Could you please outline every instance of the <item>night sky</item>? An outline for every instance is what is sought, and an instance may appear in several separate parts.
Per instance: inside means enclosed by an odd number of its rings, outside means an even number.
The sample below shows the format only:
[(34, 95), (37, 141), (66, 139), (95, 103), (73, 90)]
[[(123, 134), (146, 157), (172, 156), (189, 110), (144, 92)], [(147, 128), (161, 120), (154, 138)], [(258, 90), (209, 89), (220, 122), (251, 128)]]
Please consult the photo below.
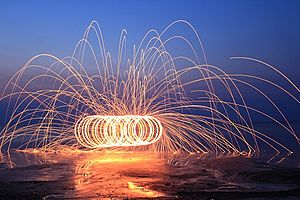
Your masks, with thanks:
[[(296, 85), (300, 85), (300, 1), (265, 1), (238, 1), (222, 0), (215, 1), (209, 0), (205, 1), (199, 0), (180, 1), (176, 0), (162, 1), (153, 0), (143, 1), (134, 0), (124, 1), (66, 1), (29, 1), (1, 0), (0, 8), (0, 92), (9, 79), (31, 56), (42, 53), (49, 53), (61, 58), (70, 55), (78, 40), (82, 38), (85, 29), (93, 19), (100, 23), (104, 36), (107, 49), (115, 56), (118, 48), (119, 35), (124, 27), (128, 30), (128, 44), (137, 44), (149, 29), (154, 28), (161, 32), (168, 25), (179, 18), (189, 21), (199, 32), (205, 47), (209, 63), (217, 65), (227, 72), (237, 72), (257, 73), (258, 68), (247, 67), (247, 61), (243, 66), (240, 61), (236, 62), (228, 59), (233, 56), (246, 56), (261, 59), (275, 66), (286, 74)], [(300, 119), (295, 113), (296, 106), (292, 105), (286, 107), (289, 116), (294, 120)], [(5, 106), (2, 102), (0, 106), (0, 111), (3, 112)]]

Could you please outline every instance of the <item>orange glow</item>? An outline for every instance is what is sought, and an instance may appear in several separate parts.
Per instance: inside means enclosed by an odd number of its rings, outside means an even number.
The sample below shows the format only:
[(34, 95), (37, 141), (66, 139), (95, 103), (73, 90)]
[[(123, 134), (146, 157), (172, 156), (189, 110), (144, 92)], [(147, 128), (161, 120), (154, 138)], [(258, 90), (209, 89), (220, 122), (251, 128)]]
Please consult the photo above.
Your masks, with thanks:
[(137, 116), (133, 115), (119, 116), (109, 116), (93, 115), (81, 119), (76, 122), (75, 129), (75, 135), (78, 142), (82, 145), (89, 148), (105, 147), (124, 146), (135, 146), (146, 145), (151, 144), (155, 142), (161, 137), (162, 133), (162, 126), (159, 120), (151, 116)]
[(156, 197), (165, 196), (165, 195), (157, 191), (154, 191), (150, 189), (144, 188), (146, 187), (139, 186), (133, 182), (130, 182), (129, 180), (128, 184), (128, 188), (134, 192), (148, 197)]
[[(166, 168), (160, 157), (160, 155), (152, 152), (142, 152), (114, 151), (107, 150), (106, 152), (94, 150), (96, 151), (83, 151), (76, 155), (80, 155), (80, 159), (77, 159), (75, 164), (76, 166), (74, 180), (76, 190), (74, 196), (72, 196), (73, 199), (85, 196), (91, 196), (91, 194), (95, 194), (95, 191), (99, 191), (99, 195), (94, 199), (102, 199), (115, 196), (121, 199), (132, 198), (153, 198), (164, 197), (168, 194), (163, 193), (162, 189), (154, 187), (155, 183), (163, 181), (163, 177), (156, 174), (168, 173)], [(139, 176), (139, 174), (144, 174), (147, 170), (147, 176)]]

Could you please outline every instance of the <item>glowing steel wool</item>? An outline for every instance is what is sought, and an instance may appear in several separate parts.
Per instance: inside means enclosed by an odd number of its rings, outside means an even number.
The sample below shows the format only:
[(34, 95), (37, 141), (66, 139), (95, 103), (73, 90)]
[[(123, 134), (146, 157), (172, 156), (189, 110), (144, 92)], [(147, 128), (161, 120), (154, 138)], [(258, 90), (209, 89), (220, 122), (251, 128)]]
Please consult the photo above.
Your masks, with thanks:
[[(273, 94), (281, 94), (284, 101), (296, 106), (300, 105), (300, 88), (283, 73), (271, 65), (255, 58), (241, 57), (233, 57), (231, 61), (242, 60), (256, 67), (262, 67), (273, 76), (265, 77), (261, 74), (249, 74), (240, 67), (240, 73), (228, 73), (223, 69), (208, 62), (199, 34), (189, 22), (182, 20), (177, 20), (160, 32), (154, 29), (148, 30), (138, 44), (129, 47), (126, 37), (128, 31), (124, 30), (120, 34), (118, 51), (115, 53), (108, 51), (99, 23), (93, 20), (87, 28), (82, 38), (76, 45), (72, 54), (63, 58), (48, 54), (40, 54), (33, 57), (13, 75), (0, 96), (0, 104), (7, 104), (5, 126), (0, 129), (0, 152), (13, 149), (24, 150), (31, 149), (55, 150), (66, 147), (90, 149), (107, 147), (118, 149), (123, 146), (130, 151), (206, 153), (229, 153), (247, 155), (270, 151), (276, 153), (283, 152), (290, 153), (299, 148), (300, 135), (288, 119), (287, 112), (281, 105), (282, 100), (274, 98)], [(268, 130), (263, 130), (253, 123), (252, 117), (278, 126), (278, 134)]]
[(161, 137), (162, 133), (162, 126), (159, 120), (151, 116), (139, 116), (135, 115), (117, 116), (109, 116), (93, 115), (81, 119), (76, 122), (75, 129), (75, 134), (76, 138), (80, 144), (86, 147), (91, 148), (103, 147), (126, 146), (135, 146), (146, 145), (151, 144), (155, 142)]

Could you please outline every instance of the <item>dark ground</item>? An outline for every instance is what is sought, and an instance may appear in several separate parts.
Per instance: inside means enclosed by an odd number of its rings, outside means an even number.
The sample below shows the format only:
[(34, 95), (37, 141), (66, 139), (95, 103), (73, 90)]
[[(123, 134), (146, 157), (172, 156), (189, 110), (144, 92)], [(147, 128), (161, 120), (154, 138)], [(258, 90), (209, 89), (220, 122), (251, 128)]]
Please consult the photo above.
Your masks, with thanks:
[(159, 199), (260, 199), (300, 199), (300, 170), (297, 156), (293, 154), (285, 158), (279, 155), (272, 159), (261, 159), (238, 156), (222, 155), (218, 157), (205, 154), (163, 156), (147, 153), (109, 152), (77, 152), (65, 151), (58, 153), (11, 153), (10, 158), (3, 154), (0, 169), (0, 199), (146, 199), (150, 198)]

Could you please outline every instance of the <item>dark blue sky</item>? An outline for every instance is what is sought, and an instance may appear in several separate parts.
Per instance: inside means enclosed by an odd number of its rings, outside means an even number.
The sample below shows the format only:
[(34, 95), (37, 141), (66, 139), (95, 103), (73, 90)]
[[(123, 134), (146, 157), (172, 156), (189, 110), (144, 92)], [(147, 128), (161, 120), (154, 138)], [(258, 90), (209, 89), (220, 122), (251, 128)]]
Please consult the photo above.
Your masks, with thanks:
[[(169, 24), (178, 19), (184, 19), (192, 23), (201, 36), (208, 56), (209, 63), (217, 65), (226, 71), (240, 72), (241, 68), (235, 68), (234, 62), (228, 59), (233, 56), (247, 56), (257, 58), (269, 62), (285, 73), (299, 86), (300, 80), (300, 1), (280, 1), (272, 0), (268, 1), (220, 0), (204, 0), (186, 1), (170, 0), (160, 1), (156, 0), (102, 1), (83, 0), (79, 1), (56, 0), (48, 1), (27, 1), (1, 0), (0, 8), (0, 92), (9, 77), (31, 57), (40, 53), (50, 53), (59, 57), (70, 55), (76, 43), (82, 36), (85, 29), (92, 20), (97, 20), (101, 25), (108, 50), (114, 54), (117, 50), (119, 35), (123, 28), (127, 28), (129, 41), (137, 44), (148, 29), (154, 28), (161, 31)], [(246, 71), (251, 73), (252, 68)]]

